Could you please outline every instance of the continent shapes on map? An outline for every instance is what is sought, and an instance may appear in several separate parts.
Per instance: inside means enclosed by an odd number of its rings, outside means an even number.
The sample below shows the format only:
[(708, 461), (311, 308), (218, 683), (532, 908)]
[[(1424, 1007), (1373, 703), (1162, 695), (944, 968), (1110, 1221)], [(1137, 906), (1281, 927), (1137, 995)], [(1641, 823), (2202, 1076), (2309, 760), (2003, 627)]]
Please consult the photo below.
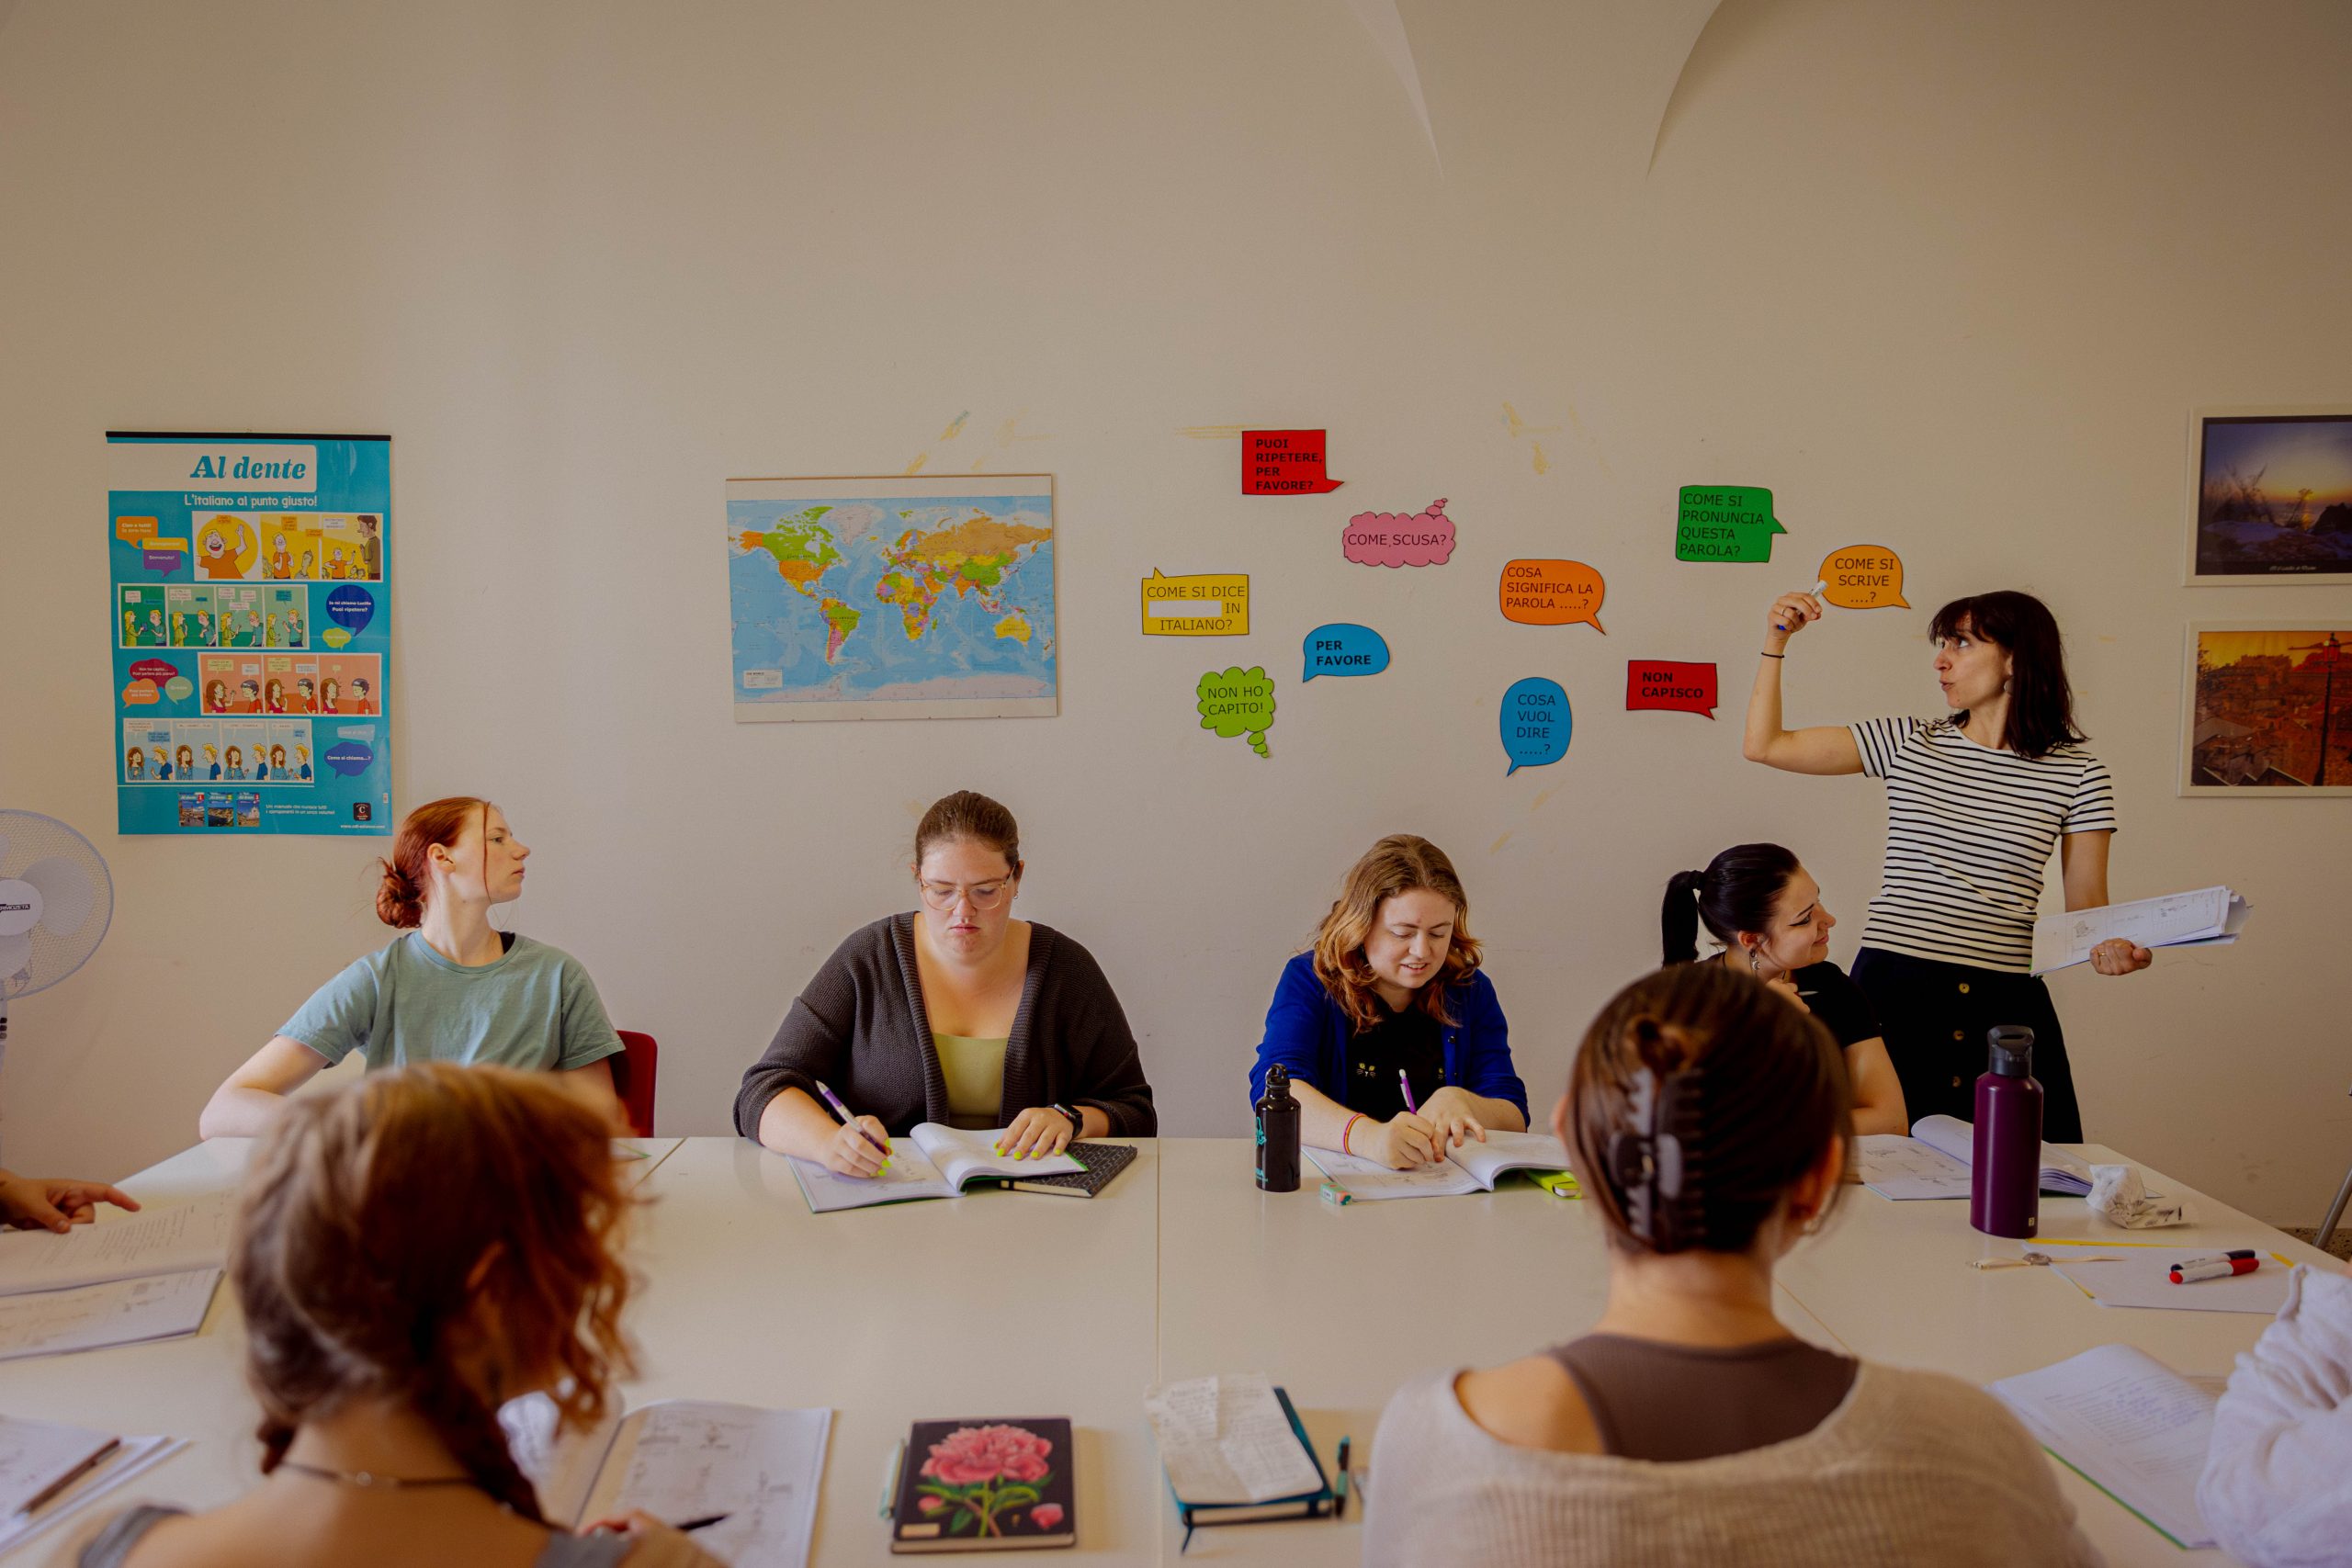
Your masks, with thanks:
[[(876, 598), (899, 607), (909, 641), (919, 640), (932, 626), (934, 605), (944, 592), (971, 593), (990, 615), (1007, 611), (994, 592), (1024, 551), (1052, 538), (1050, 528), (1001, 521), (977, 512), (962, 523), (933, 530), (909, 529), (882, 553), (889, 568), (876, 584)], [(1027, 640), (1029, 626), (1015, 610), (997, 624), (996, 635)]]
[(745, 551), (764, 551), (774, 557), (779, 576), (801, 595), (816, 600), (827, 628), (826, 661), (834, 662), (843, 643), (862, 620), (863, 613), (836, 598), (820, 592), (818, 584), (824, 575), (843, 559), (832, 532), (819, 521), (833, 508), (820, 504), (809, 507), (767, 530), (748, 530), (740, 535), (740, 545)]

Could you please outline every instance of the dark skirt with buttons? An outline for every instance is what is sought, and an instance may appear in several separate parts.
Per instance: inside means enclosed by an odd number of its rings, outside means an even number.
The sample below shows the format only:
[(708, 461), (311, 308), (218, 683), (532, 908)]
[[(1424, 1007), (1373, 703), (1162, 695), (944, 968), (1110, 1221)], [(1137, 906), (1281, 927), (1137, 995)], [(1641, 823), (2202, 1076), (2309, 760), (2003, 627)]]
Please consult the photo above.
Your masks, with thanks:
[(1973, 1122), (1975, 1079), (1987, 1069), (1989, 1032), (1997, 1025), (2021, 1025), (2034, 1031), (2033, 1075), (2044, 1089), (2044, 1139), (2057, 1144), (2083, 1141), (2081, 1113), (2059, 1021), (2045, 984), (2037, 976), (1928, 960), (1865, 946), (1859, 951), (1850, 975), (1878, 1012), (1888, 1054), (1903, 1087), (1907, 1113), (1914, 1122), (1938, 1112)]

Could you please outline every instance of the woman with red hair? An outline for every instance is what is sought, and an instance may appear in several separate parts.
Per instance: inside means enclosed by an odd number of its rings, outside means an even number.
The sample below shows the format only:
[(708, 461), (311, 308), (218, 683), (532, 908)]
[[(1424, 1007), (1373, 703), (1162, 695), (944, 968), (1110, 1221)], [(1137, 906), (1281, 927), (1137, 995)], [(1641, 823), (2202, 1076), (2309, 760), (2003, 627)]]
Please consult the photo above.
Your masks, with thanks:
[(608, 1059), (623, 1051), (592, 980), (579, 962), (552, 946), (489, 925), (490, 908), (520, 897), (529, 850), (514, 834), (497, 806), (474, 797), (448, 797), (418, 807), (403, 821), (383, 869), (376, 906), (379, 919), (404, 933), (391, 943), (356, 961), (317, 991), (277, 1032), (217, 1089), (199, 1118), (200, 1137), (255, 1135), (284, 1111), (286, 1097), (322, 1069), (360, 1051), (369, 1069), (435, 1060), (552, 1070), (624, 1130)]
[(578, 1536), (545, 1516), (537, 1488), (515, 1460), (498, 1407), (519, 1394), (544, 1393), (562, 1433), (593, 1429), (635, 1368), (621, 1321), (632, 1287), (621, 1253), (632, 1201), (612, 1156), (605, 1120), (539, 1075), (424, 1064), (290, 1105), (256, 1152), (245, 1180), (231, 1254), (231, 1277), (243, 1314), (247, 1379), (260, 1406), (260, 1483), (240, 1499), (201, 1513), (144, 1504), (84, 1523), (64, 1548), (73, 1568), (374, 1565), (378, 1568), (718, 1568), (689, 1538), (639, 1511)]

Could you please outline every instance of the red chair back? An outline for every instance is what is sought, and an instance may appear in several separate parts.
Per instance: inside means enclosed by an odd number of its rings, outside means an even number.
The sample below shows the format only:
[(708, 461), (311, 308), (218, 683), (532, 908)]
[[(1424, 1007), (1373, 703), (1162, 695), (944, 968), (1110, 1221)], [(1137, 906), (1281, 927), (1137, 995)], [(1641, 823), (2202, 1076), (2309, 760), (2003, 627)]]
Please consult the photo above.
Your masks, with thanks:
[(616, 1032), (624, 1046), (624, 1054), (618, 1058), (607, 1058), (613, 1063), (616, 1091), (636, 1136), (653, 1136), (659, 1048), (654, 1037), (639, 1032), (623, 1030)]

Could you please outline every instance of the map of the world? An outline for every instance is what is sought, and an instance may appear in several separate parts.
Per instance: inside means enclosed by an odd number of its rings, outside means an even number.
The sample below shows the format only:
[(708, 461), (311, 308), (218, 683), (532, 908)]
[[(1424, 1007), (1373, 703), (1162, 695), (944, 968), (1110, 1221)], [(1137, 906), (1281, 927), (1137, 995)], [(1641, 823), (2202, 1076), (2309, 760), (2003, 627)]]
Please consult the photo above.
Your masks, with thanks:
[(1043, 476), (975, 476), (967, 478), (729, 480), (727, 513), (735, 712), (739, 720), (1051, 715), (1057, 711), (1054, 525), (1050, 479)]

